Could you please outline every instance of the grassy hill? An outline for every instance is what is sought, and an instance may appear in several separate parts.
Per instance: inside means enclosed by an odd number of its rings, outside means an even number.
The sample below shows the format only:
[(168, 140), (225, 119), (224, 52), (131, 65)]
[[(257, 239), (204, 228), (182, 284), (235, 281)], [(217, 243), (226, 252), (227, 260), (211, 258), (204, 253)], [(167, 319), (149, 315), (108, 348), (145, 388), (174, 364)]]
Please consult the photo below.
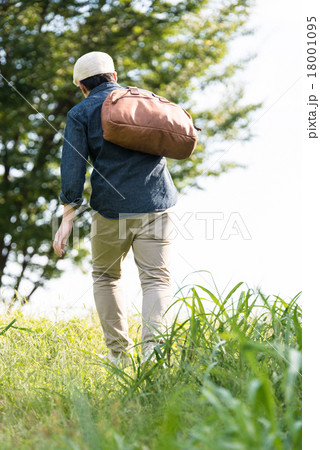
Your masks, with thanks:
[[(2, 316), (0, 324), (0, 440), (2, 449), (117, 449), (121, 450), (176, 449), (233, 449), (237, 450), (286, 449), (301, 449), (301, 308), (297, 302), (298, 296), (290, 300), (255, 293), (250, 290), (242, 291), (240, 283), (225, 298), (219, 298), (203, 286), (191, 286), (188, 294), (176, 301), (190, 312), (185, 320), (178, 316), (165, 337), (166, 345), (158, 349), (157, 362), (142, 365), (139, 358), (140, 348), (137, 344), (133, 366), (121, 370), (109, 365), (98, 357), (98, 353), (105, 352), (102, 331), (95, 315), (90, 318), (56, 322), (25, 317), (19, 310)], [(131, 336), (139, 343), (140, 324), (135, 317), (130, 317)]]

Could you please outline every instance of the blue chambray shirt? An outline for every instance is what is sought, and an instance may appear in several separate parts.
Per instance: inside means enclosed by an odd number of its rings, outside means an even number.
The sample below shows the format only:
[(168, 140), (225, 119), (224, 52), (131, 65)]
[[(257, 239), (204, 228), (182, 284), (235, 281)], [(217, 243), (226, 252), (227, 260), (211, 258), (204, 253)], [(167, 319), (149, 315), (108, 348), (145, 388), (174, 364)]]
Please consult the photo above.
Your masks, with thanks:
[(102, 104), (110, 92), (122, 87), (115, 82), (104, 82), (92, 90), (87, 97), (68, 112), (65, 130), (61, 161), (61, 192), (59, 196), (60, 202), (69, 204), (76, 208), (82, 204), (87, 161), (90, 161), (93, 167), (90, 180), (92, 188), (90, 206), (106, 218), (118, 219), (126, 215), (139, 214), (164, 210), (174, 205), (177, 200), (177, 192), (167, 167), (166, 158), (127, 149), (123, 148), (103, 139), (103, 134), (101, 120), (101, 110)]

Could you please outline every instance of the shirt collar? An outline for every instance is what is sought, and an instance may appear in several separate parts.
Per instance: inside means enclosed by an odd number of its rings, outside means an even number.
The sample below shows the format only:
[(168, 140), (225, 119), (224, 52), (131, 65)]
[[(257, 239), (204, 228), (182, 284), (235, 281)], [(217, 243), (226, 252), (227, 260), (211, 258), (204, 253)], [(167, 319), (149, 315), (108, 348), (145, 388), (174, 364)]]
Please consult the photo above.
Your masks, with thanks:
[(104, 90), (110, 87), (116, 86), (120, 88), (122, 87), (117, 83), (115, 82), (104, 82), (92, 89), (88, 95), (88, 97), (92, 95), (97, 92)]

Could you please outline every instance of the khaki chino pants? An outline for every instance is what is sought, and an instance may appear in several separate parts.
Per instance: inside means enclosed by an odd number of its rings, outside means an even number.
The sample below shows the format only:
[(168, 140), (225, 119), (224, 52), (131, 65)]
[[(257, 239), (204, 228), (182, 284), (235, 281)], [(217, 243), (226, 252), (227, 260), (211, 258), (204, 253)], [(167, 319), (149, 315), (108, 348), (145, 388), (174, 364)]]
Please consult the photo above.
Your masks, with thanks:
[(138, 268), (143, 295), (142, 308), (142, 352), (144, 348), (143, 341), (151, 340), (158, 335), (157, 330), (163, 333), (170, 326), (172, 319), (171, 309), (165, 314), (172, 301), (172, 296), (170, 280), (170, 253), (172, 241), (172, 230), (173, 226), (170, 217), (171, 208), (164, 211), (149, 213), (128, 218), (112, 219), (105, 218), (96, 211), (93, 211), (91, 231), (92, 265), (93, 286), (95, 303), (105, 337), (106, 344), (113, 354), (117, 355), (122, 351), (128, 351), (134, 344), (128, 333), (127, 308), (120, 281), (121, 277), (121, 265), (132, 246), (135, 262)]

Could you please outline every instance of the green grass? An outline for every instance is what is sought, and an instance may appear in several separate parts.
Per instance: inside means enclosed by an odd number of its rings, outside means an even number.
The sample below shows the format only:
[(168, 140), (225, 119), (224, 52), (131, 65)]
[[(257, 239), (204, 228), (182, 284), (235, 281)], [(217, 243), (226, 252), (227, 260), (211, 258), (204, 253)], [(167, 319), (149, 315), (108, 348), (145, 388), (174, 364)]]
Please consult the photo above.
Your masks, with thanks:
[[(189, 287), (187, 294), (176, 301), (190, 312), (184, 320), (177, 317), (172, 327), (164, 337), (166, 342), (164, 347), (158, 349), (158, 363), (141, 366), (138, 345), (133, 365), (123, 371), (112, 367), (97, 358), (96, 354), (104, 350), (103, 335), (96, 317), (57, 322), (46, 319), (25, 318), (18, 310), (2, 317), (0, 325), (0, 440), (2, 449), (117, 449), (121, 450), (176, 449), (238, 449), (301, 449), (301, 309), (296, 298), (286, 301), (278, 297), (268, 297), (248, 291), (242, 291), (240, 283), (224, 298), (215, 295), (207, 288), (196, 285)], [(131, 334), (138, 344), (140, 328), (136, 318), (130, 318)]]

